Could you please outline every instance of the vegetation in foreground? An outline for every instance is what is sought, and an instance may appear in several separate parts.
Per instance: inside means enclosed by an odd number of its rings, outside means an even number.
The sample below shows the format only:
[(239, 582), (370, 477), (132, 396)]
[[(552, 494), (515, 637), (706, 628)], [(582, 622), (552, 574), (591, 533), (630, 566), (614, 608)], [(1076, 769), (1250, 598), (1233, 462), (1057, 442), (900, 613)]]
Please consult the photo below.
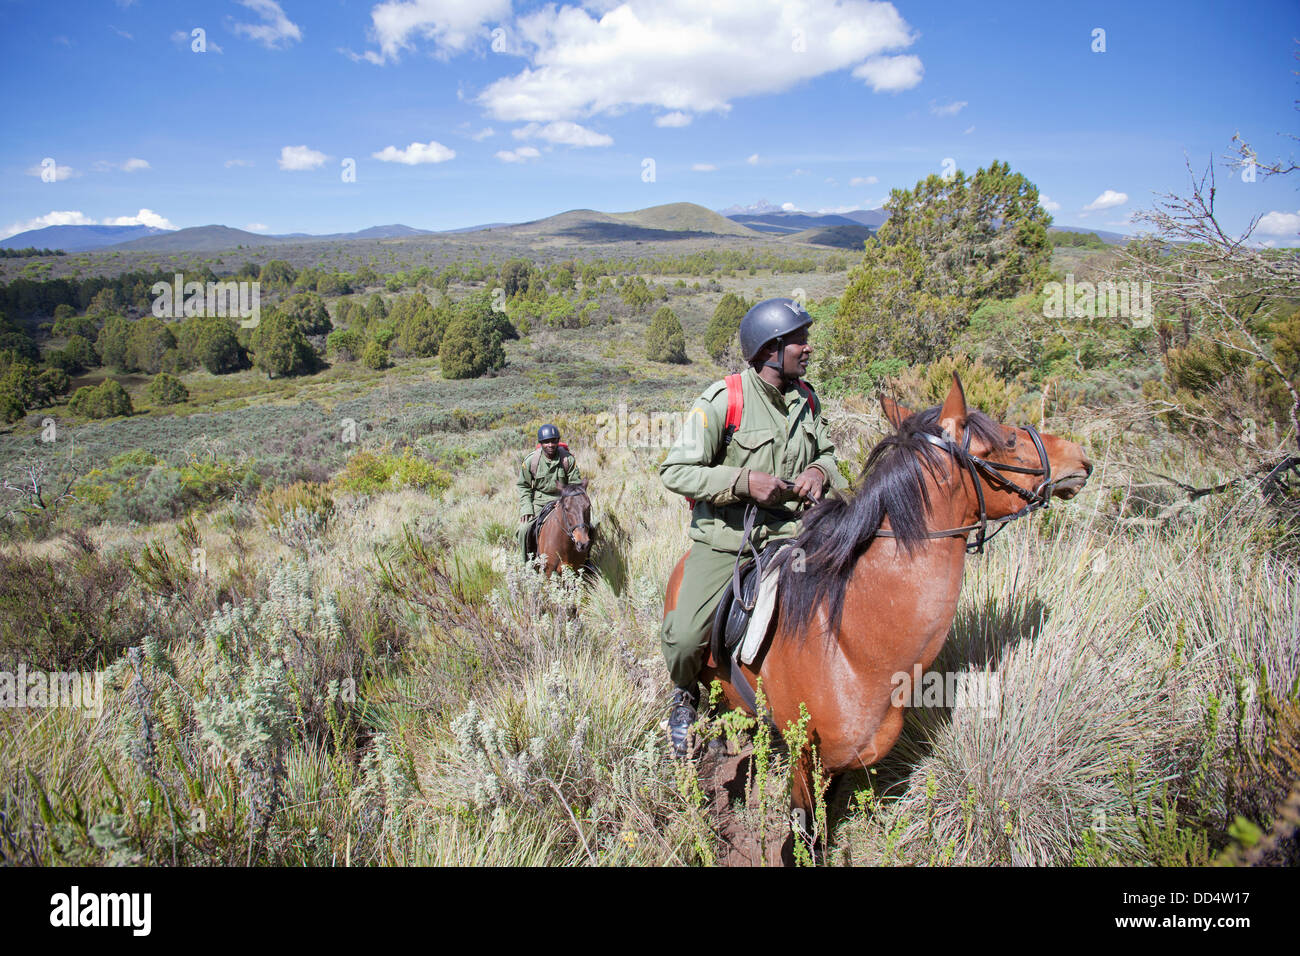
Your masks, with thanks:
[[(1, 437), (8, 507), (0, 566), (0, 670), (105, 671), (102, 716), (65, 708), (0, 709), (0, 852), (8, 862), (50, 864), (716, 863), (719, 826), (692, 768), (667, 758), (658, 628), (664, 579), (685, 546), (685, 514), (656, 478), (663, 447), (598, 446), (596, 414), (626, 403), (643, 412), (675, 412), (734, 359), (734, 328), (746, 304), (799, 283), (812, 304), (826, 410), (850, 472), (884, 431), (878, 411), (860, 396), (885, 383), (910, 404), (928, 404), (959, 368), (973, 406), (1087, 442), (1099, 469), (1081, 498), (1009, 530), (968, 568), (956, 623), (936, 670), (995, 677), (998, 713), (920, 706), (888, 759), (831, 793), (822, 824), (828, 863), (1184, 865), (1294, 861), (1300, 721), (1300, 580), (1291, 460), (1297, 372), (1295, 259), (1263, 252), (1253, 264), (1284, 280), (1254, 299), (1207, 271), (1212, 307), (1194, 308), (1166, 294), (1148, 325), (1087, 315), (1047, 322), (1040, 281), (1065, 264), (1085, 282), (1121, 267), (1112, 253), (1063, 244), (1052, 254), (1031, 183), (1000, 166), (896, 195), (896, 215), (851, 274), (802, 263), (794, 277), (721, 252), (669, 261), (474, 264), (440, 276), (314, 273), (274, 260), (253, 269), (283, 293), (263, 327), (245, 335), (227, 320), (126, 318), (139, 276), (58, 301), (45, 331), (0, 322), (0, 400), (15, 428)], [(555, 420), (593, 478), (604, 573), (593, 587), (540, 579), (513, 564), (512, 475), (541, 415)], [(973, 196), (1026, 222), (996, 256), (946, 255), (944, 268), (911, 273), (916, 245)], [(1194, 247), (1126, 249), (1129, 267), (1164, 283)], [(22, 305), (91, 290), (25, 280), (4, 290)], [(916, 335), (897, 337), (890, 309), (924, 319)], [(779, 787), (782, 757), (765, 764)]]

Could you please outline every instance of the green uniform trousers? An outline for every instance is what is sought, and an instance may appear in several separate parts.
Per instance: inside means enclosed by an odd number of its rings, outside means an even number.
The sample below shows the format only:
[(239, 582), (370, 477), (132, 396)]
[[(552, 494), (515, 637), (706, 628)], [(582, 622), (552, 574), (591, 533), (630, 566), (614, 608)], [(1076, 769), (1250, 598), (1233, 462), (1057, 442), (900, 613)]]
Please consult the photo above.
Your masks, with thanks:
[(694, 542), (686, 559), (684, 571), (675, 609), (665, 616), (661, 633), (663, 653), (674, 685), (678, 687), (692, 687), (698, 678), (706, 654), (715, 610), (722, 593), (731, 578), (737, 555), (733, 552), (717, 550), (701, 542)]
[(528, 541), (529, 533), (532, 527), (532, 520), (525, 522), (521, 521), (517, 533), (517, 537), (521, 556), (525, 562), (530, 561), (530, 557), (528, 546)]

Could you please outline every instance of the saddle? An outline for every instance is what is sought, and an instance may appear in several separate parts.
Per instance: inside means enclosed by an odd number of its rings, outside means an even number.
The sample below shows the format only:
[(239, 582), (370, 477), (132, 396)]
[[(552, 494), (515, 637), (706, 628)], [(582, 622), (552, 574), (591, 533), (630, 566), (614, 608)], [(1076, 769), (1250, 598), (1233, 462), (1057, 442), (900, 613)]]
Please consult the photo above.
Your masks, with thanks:
[[(758, 598), (759, 567), (766, 571), (779, 551), (788, 541), (772, 541), (758, 556), (758, 562), (751, 558), (740, 566), (740, 597), (736, 593), (736, 575), (728, 581), (714, 613), (714, 623), (708, 645), (720, 670), (729, 671), (749, 627), (749, 622)], [(744, 696), (746, 687), (740, 691)]]
[(537, 553), (538, 531), (558, 502), (557, 498), (543, 506), (530, 524), (527, 533), (527, 549), (530, 556)]

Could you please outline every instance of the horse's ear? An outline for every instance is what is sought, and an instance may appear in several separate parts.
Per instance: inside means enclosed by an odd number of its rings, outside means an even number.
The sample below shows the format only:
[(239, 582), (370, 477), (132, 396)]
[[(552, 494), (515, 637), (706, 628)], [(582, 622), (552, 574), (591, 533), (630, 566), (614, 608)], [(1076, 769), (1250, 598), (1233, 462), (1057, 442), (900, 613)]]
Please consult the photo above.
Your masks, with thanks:
[(953, 384), (945, 400), (940, 413), (940, 423), (950, 440), (960, 444), (967, 420), (968, 412), (963, 389), (958, 375), (954, 370), (953, 375)]
[(878, 397), (886, 418), (896, 430), (900, 427), (902, 421), (909, 417), (912, 413), (893, 399), (879, 392)]

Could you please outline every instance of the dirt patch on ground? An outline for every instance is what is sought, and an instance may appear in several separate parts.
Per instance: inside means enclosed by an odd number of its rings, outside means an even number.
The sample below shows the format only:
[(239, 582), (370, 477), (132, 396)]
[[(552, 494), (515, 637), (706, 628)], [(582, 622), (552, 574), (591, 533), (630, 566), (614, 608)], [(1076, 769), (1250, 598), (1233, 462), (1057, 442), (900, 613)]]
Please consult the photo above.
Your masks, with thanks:
[(699, 764), (699, 781), (709, 800), (709, 808), (719, 843), (718, 866), (781, 866), (794, 864), (788, 793), (783, 785), (782, 775), (772, 774), (768, 780), (766, 800), (762, 802), (754, 778), (752, 745), (738, 748), (721, 745), (706, 748)]

